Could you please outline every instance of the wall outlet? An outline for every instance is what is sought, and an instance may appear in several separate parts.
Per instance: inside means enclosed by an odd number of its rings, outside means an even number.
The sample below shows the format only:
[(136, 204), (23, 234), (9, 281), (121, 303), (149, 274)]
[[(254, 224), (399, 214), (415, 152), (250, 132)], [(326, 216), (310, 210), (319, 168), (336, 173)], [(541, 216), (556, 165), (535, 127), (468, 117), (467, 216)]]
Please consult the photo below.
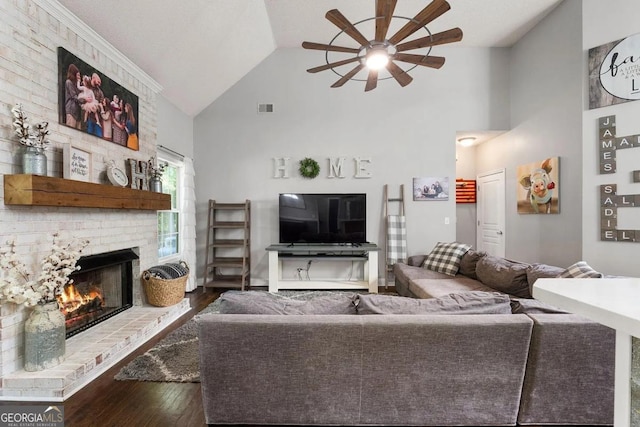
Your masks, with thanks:
[(450, 223), (450, 219), (449, 217), (445, 217), (444, 219), (444, 223), (445, 225), (449, 225)]

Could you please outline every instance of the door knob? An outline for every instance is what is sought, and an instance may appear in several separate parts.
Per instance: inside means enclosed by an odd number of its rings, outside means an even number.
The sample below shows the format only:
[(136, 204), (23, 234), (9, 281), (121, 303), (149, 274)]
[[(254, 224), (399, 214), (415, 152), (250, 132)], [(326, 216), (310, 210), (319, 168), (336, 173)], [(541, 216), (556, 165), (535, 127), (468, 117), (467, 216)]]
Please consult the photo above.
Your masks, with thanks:
[(498, 236), (499, 235), (502, 235), (504, 233), (501, 231), (497, 231)]

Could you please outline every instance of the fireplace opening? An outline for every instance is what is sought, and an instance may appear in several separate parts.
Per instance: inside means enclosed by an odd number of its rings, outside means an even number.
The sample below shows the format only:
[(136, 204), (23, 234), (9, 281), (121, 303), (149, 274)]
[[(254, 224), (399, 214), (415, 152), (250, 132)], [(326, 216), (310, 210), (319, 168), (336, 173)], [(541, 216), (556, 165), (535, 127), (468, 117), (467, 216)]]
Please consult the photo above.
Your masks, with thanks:
[(74, 281), (67, 285), (58, 297), (58, 303), (62, 312), (65, 316), (67, 338), (85, 330), (127, 309), (132, 307), (133, 295), (133, 261), (140, 257), (131, 249), (125, 249), (111, 252), (81, 257), (77, 263), (81, 268), (69, 277)]

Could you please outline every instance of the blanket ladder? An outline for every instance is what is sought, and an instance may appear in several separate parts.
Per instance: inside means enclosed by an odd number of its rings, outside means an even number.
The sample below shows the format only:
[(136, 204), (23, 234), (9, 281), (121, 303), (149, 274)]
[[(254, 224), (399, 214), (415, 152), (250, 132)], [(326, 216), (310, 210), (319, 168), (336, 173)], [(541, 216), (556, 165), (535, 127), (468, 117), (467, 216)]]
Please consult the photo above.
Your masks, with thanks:
[[(394, 198), (389, 197), (388, 185), (386, 183), (383, 189), (384, 207), (385, 229), (385, 289), (387, 289), (390, 278), (393, 272), (393, 267), (396, 262), (407, 262), (407, 244), (404, 193), (404, 184), (400, 184), (399, 191), (399, 196)], [(393, 202), (399, 203), (397, 209), (398, 213), (394, 215), (390, 214), (389, 205)]]

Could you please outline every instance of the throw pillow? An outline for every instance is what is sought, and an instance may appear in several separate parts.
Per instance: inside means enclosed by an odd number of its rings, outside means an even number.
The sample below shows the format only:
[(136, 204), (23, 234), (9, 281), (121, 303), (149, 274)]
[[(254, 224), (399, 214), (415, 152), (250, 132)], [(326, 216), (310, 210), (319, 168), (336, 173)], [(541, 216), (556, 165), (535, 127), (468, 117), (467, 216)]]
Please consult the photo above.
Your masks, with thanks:
[(528, 285), (526, 271), (528, 264), (517, 262), (494, 256), (486, 255), (477, 263), (476, 272), (478, 279), (485, 285), (491, 288), (505, 293), (524, 298), (531, 298)]
[(556, 278), (566, 270), (563, 268), (545, 264), (536, 263), (528, 266), (526, 270), (527, 280), (529, 287), (529, 291), (532, 295), (533, 286), (537, 279), (542, 278)]
[(358, 296), (357, 309), (357, 314), (409, 314), (413, 315), (426, 314), (440, 315), (459, 314), (511, 314), (510, 298), (503, 293), (493, 292), (469, 291), (456, 294), (451, 294), (436, 298), (418, 299), (390, 295), (364, 294)]
[(563, 278), (602, 278), (602, 274), (596, 271), (592, 268), (584, 261), (580, 261), (575, 263), (569, 267), (562, 273), (556, 277)]
[(486, 255), (486, 252), (478, 252), (470, 249), (463, 255), (460, 261), (459, 273), (470, 278), (477, 280), (476, 269), (478, 261), (484, 256)]
[(297, 300), (263, 291), (227, 291), (220, 295), (220, 314), (264, 314), (289, 315), (318, 314), (322, 315), (341, 314), (356, 314), (355, 305), (357, 294), (350, 292), (343, 292), (314, 296), (307, 300)]
[(458, 242), (448, 243), (439, 242), (430, 253), (427, 255), (423, 264), (424, 268), (446, 274), (454, 277), (458, 272), (461, 258), (471, 247), (470, 245), (459, 243)]

